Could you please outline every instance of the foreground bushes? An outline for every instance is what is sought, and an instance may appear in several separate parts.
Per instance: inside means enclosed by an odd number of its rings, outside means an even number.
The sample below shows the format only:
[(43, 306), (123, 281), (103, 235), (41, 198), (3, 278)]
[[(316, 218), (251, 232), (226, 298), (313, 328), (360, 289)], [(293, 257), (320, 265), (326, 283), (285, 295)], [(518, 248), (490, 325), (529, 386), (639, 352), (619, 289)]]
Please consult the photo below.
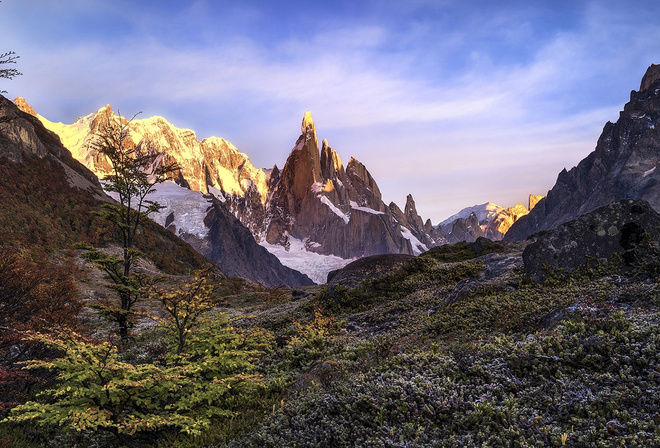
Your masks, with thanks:
[(438, 352), (420, 351), (393, 356), (381, 365), (367, 372), (310, 393), (300, 399), (288, 402), (261, 427), (249, 436), (227, 445), (233, 447), (244, 446), (352, 446), (369, 447), (392, 446), (562, 446), (563, 442), (572, 447), (613, 446), (658, 446), (660, 442), (660, 352), (660, 316), (656, 313), (641, 318), (616, 312), (606, 317), (592, 317), (587, 310), (578, 318), (566, 322), (550, 332), (539, 332), (523, 337), (497, 337), (480, 346)]

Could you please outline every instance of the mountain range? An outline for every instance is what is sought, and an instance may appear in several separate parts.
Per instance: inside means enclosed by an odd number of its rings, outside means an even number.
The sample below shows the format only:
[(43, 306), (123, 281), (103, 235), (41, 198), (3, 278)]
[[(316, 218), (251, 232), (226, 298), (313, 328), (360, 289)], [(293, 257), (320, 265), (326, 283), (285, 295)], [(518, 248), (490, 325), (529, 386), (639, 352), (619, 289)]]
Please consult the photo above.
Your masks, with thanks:
[[(489, 213), (478, 212), (477, 220), (464, 210), (451, 219), (435, 226), (419, 217), (412, 194), (408, 196), (403, 210), (394, 203), (384, 203), (376, 181), (366, 167), (352, 156), (345, 166), (337, 152), (323, 139), (320, 148), (312, 113), (304, 113), (300, 135), (282, 168), (260, 169), (253, 166), (248, 156), (224, 139), (214, 137), (198, 140), (193, 130), (176, 128), (162, 117), (130, 120), (130, 138), (135, 142), (146, 141), (151, 149), (176, 162), (180, 168), (171, 179), (178, 185), (162, 186), (155, 197), (166, 208), (153, 218), (191, 244), (203, 255), (222, 266), (231, 275), (245, 275), (249, 268), (235, 268), (237, 249), (227, 250), (228, 242), (218, 238), (217, 229), (239, 227), (224, 211), (228, 212), (250, 232), (255, 240), (291, 267), (305, 272), (318, 283), (323, 283), (328, 272), (341, 267), (354, 259), (375, 254), (394, 253), (417, 255), (435, 246), (463, 240), (473, 241), (482, 235), (499, 241), (512, 223), (528, 211), (522, 204), (506, 209), (491, 203), (485, 205)], [(14, 101), (20, 109), (39, 118), (46, 128), (56, 133), (75, 158), (101, 178), (111, 172), (108, 162), (94, 153), (91, 145), (101, 124), (107, 121), (120, 119), (108, 105), (69, 124), (55, 123), (40, 115), (20, 96)], [(284, 284), (305, 284), (302, 280), (287, 279)], [(244, 244), (247, 237), (244, 233), (239, 239)], [(271, 284), (277, 280), (276, 276), (266, 281)]]
[[(563, 170), (547, 197), (530, 195), (528, 205), (518, 204), (507, 209), (489, 202), (464, 209), (437, 225), (419, 216), (412, 195), (408, 195), (405, 206), (384, 202), (377, 183), (367, 168), (353, 156), (346, 165), (326, 140), (319, 141), (311, 111), (304, 113), (299, 136), (282, 168), (260, 169), (252, 165), (248, 156), (224, 139), (212, 137), (199, 141), (192, 130), (177, 128), (161, 117), (131, 120), (129, 137), (135, 143), (142, 141), (166, 160), (175, 161), (179, 167), (168, 183), (160, 185), (153, 198), (166, 207), (153, 219), (190, 244), (202, 255), (221, 266), (228, 275), (242, 276), (270, 286), (281, 284), (293, 286), (325, 282), (327, 273), (358, 258), (381, 254), (418, 255), (435, 246), (486, 237), (492, 240), (523, 240), (540, 230), (548, 230), (608, 203), (625, 198), (648, 200), (656, 210), (660, 209), (660, 171), (655, 171), (660, 159), (656, 149), (660, 144), (658, 126), (660, 119), (660, 66), (651, 65), (644, 76), (639, 91), (634, 91), (616, 123), (607, 123), (594, 151), (570, 171)], [(100, 126), (109, 120), (123, 120), (108, 105), (70, 124), (54, 123), (41, 116), (22, 98), (16, 98), (16, 106), (58, 136), (61, 144), (44, 129), (29, 138), (37, 153), (43, 153), (39, 139), (45, 139), (68, 161), (62, 164), (71, 175), (93, 182), (109, 173), (109, 163), (91, 150)], [(21, 160), (21, 152), (6, 144), (4, 151), (9, 160)]]
[[(62, 242), (53, 249), (64, 249), (81, 240), (97, 245), (113, 244), (107, 235), (87, 235), (100, 225), (97, 221), (92, 225), (92, 213), (101, 203), (112, 200), (103, 190), (97, 177), (109, 171), (107, 162), (89, 151), (85, 153), (88, 157), (81, 156), (92, 136), (83, 135), (80, 129), (97, 129), (104, 119), (118, 119), (106, 109), (97, 114), (83, 118), (70, 127), (54, 125), (39, 117), (24, 100), (18, 99), (15, 104), (0, 95), (0, 157), (7, 172), (3, 188), (28, 189), (24, 194), (6, 193), (13, 200), (3, 203), (2, 211), (7, 217), (2, 229), (9, 236), (28, 232), (11, 232), (15, 227), (14, 223), (21, 223), (16, 217), (26, 216), (25, 220), (37, 220), (35, 234), (49, 241), (49, 232), (57, 233)], [(166, 196), (170, 207), (169, 213), (156, 216), (156, 222), (173, 231), (163, 233), (160, 226), (149, 224), (148, 240), (152, 243), (149, 251), (161, 253), (157, 256), (162, 265), (191, 260), (185, 263), (188, 267), (201, 267), (204, 263), (204, 257), (217, 263), (226, 275), (246, 278), (267, 286), (289, 285), (294, 286), (314, 284), (307, 276), (282, 265), (277, 258), (256, 243), (247, 229), (214, 197), (170, 183), (161, 185), (154, 198), (161, 200)], [(47, 129), (41, 121), (63, 133), (63, 137)], [(187, 216), (210, 220), (207, 224), (188, 219)], [(91, 164), (97, 167), (96, 173), (91, 171), (83, 163)], [(18, 177), (27, 169), (31, 174), (30, 178)], [(35, 172), (34, 164), (43, 165), (42, 159), (47, 164)], [(28, 198), (43, 193), (39, 200)], [(49, 188), (51, 184), (61, 185), (59, 189)], [(75, 210), (74, 215), (65, 213), (70, 208)], [(38, 206), (48, 208), (48, 213), (38, 209)], [(54, 229), (47, 225), (52, 220)], [(62, 141), (74, 149), (69, 150)], [(135, 140), (142, 136), (131, 135)], [(18, 199), (25, 195), (24, 202)]]

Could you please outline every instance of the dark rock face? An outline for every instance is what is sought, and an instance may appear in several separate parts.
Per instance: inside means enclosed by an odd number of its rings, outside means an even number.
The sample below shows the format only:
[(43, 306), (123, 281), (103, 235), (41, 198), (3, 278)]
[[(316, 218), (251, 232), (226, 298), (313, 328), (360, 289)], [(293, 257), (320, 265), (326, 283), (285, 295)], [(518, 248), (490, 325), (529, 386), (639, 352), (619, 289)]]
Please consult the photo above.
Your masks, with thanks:
[(660, 77), (660, 65), (652, 64), (647, 70), (647, 71), (643, 77), (640, 86), (640, 91), (643, 91), (651, 87)]
[(570, 171), (563, 170), (558, 176), (556, 184), (528, 215), (519, 219), (505, 235), (505, 240), (522, 240), (539, 231), (551, 229), (597, 208), (621, 199), (642, 199), (648, 201), (656, 211), (660, 210), (660, 169), (656, 169), (660, 162), (660, 66), (652, 65), (645, 75), (639, 92), (631, 91), (630, 102), (626, 104), (616, 124), (609, 122), (605, 125), (595, 150)]
[(552, 230), (539, 233), (533, 237), (534, 241), (525, 248), (523, 255), (525, 273), (538, 283), (545, 279), (548, 270), (553, 271), (562, 270), (569, 273), (590, 262), (601, 261), (612, 261), (615, 254), (621, 255), (621, 266), (624, 271), (648, 250), (648, 242), (660, 240), (660, 216), (646, 201), (634, 200), (622, 200), (600, 208), (577, 219), (563, 224)]
[(294, 286), (314, 285), (314, 282), (305, 275), (282, 265), (277, 257), (271, 254), (263, 247), (257, 244), (249, 230), (217, 200), (214, 200), (211, 208), (207, 214), (204, 223), (209, 229), (209, 235), (207, 239), (198, 241), (193, 237), (188, 239), (184, 237), (195, 249), (212, 261), (218, 264), (227, 275), (243, 277), (270, 287), (281, 285)]
[(462, 241), (475, 241), (480, 237), (484, 237), (484, 233), (482, 229), (479, 221), (475, 213), (471, 213), (467, 219), (460, 218), (454, 221), (451, 232), (447, 236), (447, 238), (450, 243), (454, 243)]
[(21, 104), (25, 112), (11, 101), (0, 94), (0, 156), (5, 157), (11, 161), (17, 163), (23, 162), (24, 158), (33, 156), (58, 162), (63, 166), (69, 178), (69, 183), (79, 188), (88, 190), (100, 198), (105, 197), (101, 190), (100, 184), (95, 175), (88, 170), (80, 163), (72, 157), (71, 153), (63, 146), (58, 136), (45, 128), (35, 115), (33, 109), (23, 100)]

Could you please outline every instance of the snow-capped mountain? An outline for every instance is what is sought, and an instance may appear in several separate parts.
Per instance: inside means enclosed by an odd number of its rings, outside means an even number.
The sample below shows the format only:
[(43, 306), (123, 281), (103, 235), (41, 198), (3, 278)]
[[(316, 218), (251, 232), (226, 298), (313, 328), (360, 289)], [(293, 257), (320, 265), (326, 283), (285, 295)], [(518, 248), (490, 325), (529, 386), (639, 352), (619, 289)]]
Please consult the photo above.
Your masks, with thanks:
[[(325, 139), (320, 149), (311, 112), (306, 112), (303, 118), (301, 133), (282, 170), (276, 166), (269, 170), (255, 169), (248, 157), (224, 139), (213, 137), (199, 141), (192, 130), (176, 128), (161, 117), (131, 120), (129, 127), (133, 143), (145, 142), (155, 151), (165, 154), (165, 158), (175, 161), (181, 168), (172, 179), (179, 185), (204, 194), (211, 194), (252, 233), (254, 239), (291, 266), (301, 267), (287, 251), (294, 247), (319, 256), (316, 263), (302, 263), (303, 267), (318, 266), (305, 271), (319, 279), (323, 276), (320, 261), (325, 255), (326, 273), (341, 266), (340, 258), (347, 263), (355, 258), (373, 254), (390, 253), (418, 254), (435, 245), (447, 242), (441, 229), (433, 227), (430, 221), (424, 223), (417, 213), (413, 197), (409, 196), (403, 211), (394, 203), (387, 205), (383, 202), (377, 183), (363, 164), (352, 156), (346, 166)], [(46, 127), (56, 133), (76, 158), (101, 177), (109, 172), (109, 163), (92, 151), (90, 143), (99, 127), (108, 120), (119, 120), (109, 105), (68, 125), (52, 122), (39, 116)], [(202, 216), (193, 214), (186, 219), (200, 221)], [(186, 226), (200, 229), (208, 225), (199, 223)], [(30, 107), (21, 99), (16, 99), (24, 107)], [(294, 250), (301, 259), (302, 250)], [(161, 197), (163, 204), (171, 204)]]
[[(162, 204), (165, 208), (153, 216), (154, 220), (170, 230), (193, 247), (196, 251), (218, 264), (227, 275), (244, 277), (268, 286), (287, 285), (292, 286), (307, 285), (313, 283), (307, 276), (281, 264), (278, 259), (256, 243), (250, 232), (220, 203), (226, 196), (254, 196), (265, 199), (266, 176), (264, 172), (253, 167), (247, 157), (223, 139), (213, 138), (198, 141), (192, 131), (176, 128), (160, 117), (154, 117), (144, 120), (133, 120), (130, 124), (130, 139), (134, 144), (146, 139), (151, 148), (177, 161), (181, 170), (174, 175), (179, 185), (169, 182), (158, 186), (150, 198)], [(40, 116), (21, 97), (13, 101), (24, 111), (38, 118), (46, 128), (58, 135), (63, 145), (69, 149), (74, 157), (101, 178), (110, 171), (109, 163), (91, 151), (90, 141), (94, 138), (94, 133), (105, 120), (120, 120), (108, 105), (70, 125), (52, 122)], [(215, 192), (218, 196), (210, 195), (208, 191)]]
[[(256, 190), (259, 200), (264, 204), (267, 195), (266, 174), (252, 165), (247, 155), (241, 153), (228, 141), (214, 136), (198, 141), (193, 130), (176, 128), (164, 118), (156, 116), (144, 119), (135, 119), (130, 122), (130, 137), (133, 142), (147, 141), (154, 151), (165, 154), (179, 164), (180, 170), (178, 181), (186, 187), (203, 193), (222, 192), (228, 195), (243, 196), (250, 190)], [(94, 137), (94, 133), (104, 121), (120, 119), (113, 111), (109, 104), (96, 112), (81, 118), (72, 124), (54, 123), (44, 117), (37, 115), (46, 128), (58, 134), (63, 143), (79, 161), (100, 177), (109, 173), (110, 167), (104, 159), (96, 157), (89, 144)], [(28, 104), (22, 99), (17, 99), (17, 103)]]
[(513, 224), (520, 218), (528, 214), (543, 197), (538, 195), (529, 195), (528, 208), (520, 202), (512, 207), (506, 208), (490, 202), (465, 208), (438, 224), (449, 242), (466, 241), (472, 241), (481, 236), (494, 240), (501, 240)]

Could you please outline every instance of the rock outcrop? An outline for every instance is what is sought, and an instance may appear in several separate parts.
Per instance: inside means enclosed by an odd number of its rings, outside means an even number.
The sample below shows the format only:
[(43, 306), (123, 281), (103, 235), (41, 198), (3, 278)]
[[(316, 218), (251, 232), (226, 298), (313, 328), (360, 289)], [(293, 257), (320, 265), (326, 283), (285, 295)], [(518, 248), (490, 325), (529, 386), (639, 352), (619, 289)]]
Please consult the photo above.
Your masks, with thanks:
[(660, 65), (652, 64), (647, 70), (647, 71), (643, 77), (640, 86), (640, 92), (649, 89), (660, 77)]
[(338, 286), (342, 286), (348, 289), (352, 289), (357, 287), (362, 283), (368, 280), (377, 278), (387, 274), (395, 272), (402, 268), (414, 256), (402, 254), (384, 254), (365, 257), (352, 262), (343, 268), (329, 273), (328, 276), (328, 287), (332, 289)]
[(551, 230), (542, 232), (532, 237), (532, 242), (524, 249), (523, 256), (525, 273), (535, 282), (542, 282), (549, 272), (572, 272), (583, 265), (607, 262), (616, 262), (624, 272), (629, 269), (651, 249), (653, 241), (660, 242), (660, 216), (646, 201), (634, 200), (622, 200), (599, 208), (576, 219), (563, 224)]
[(530, 194), (529, 196), (528, 207), (528, 211), (530, 211), (537, 205), (539, 201), (545, 197), (541, 195), (536, 195)]
[(608, 122), (605, 126), (594, 151), (569, 171), (564, 170), (559, 173), (556, 183), (544, 199), (540, 201), (528, 215), (518, 220), (506, 234), (505, 240), (522, 240), (539, 231), (551, 229), (559, 225), (614, 201), (624, 199), (642, 199), (648, 201), (656, 211), (660, 211), (660, 172), (657, 168), (660, 163), (660, 66), (652, 65), (643, 78), (640, 91), (632, 91), (628, 101), (615, 124)]
[(24, 112), (36, 117), (37, 115), (36, 111), (26, 102), (24, 98), (20, 97), (16, 97), (13, 101), (14, 103), (18, 108)]
[(480, 237), (484, 237), (485, 235), (476, 213), (472, 212), (467, 218), (461, 218), (457, 219), (452, 223), (451, 230), (447, 235), (447, 237), (450, 243), (454, 243), (462, 241), (475, 241)]

